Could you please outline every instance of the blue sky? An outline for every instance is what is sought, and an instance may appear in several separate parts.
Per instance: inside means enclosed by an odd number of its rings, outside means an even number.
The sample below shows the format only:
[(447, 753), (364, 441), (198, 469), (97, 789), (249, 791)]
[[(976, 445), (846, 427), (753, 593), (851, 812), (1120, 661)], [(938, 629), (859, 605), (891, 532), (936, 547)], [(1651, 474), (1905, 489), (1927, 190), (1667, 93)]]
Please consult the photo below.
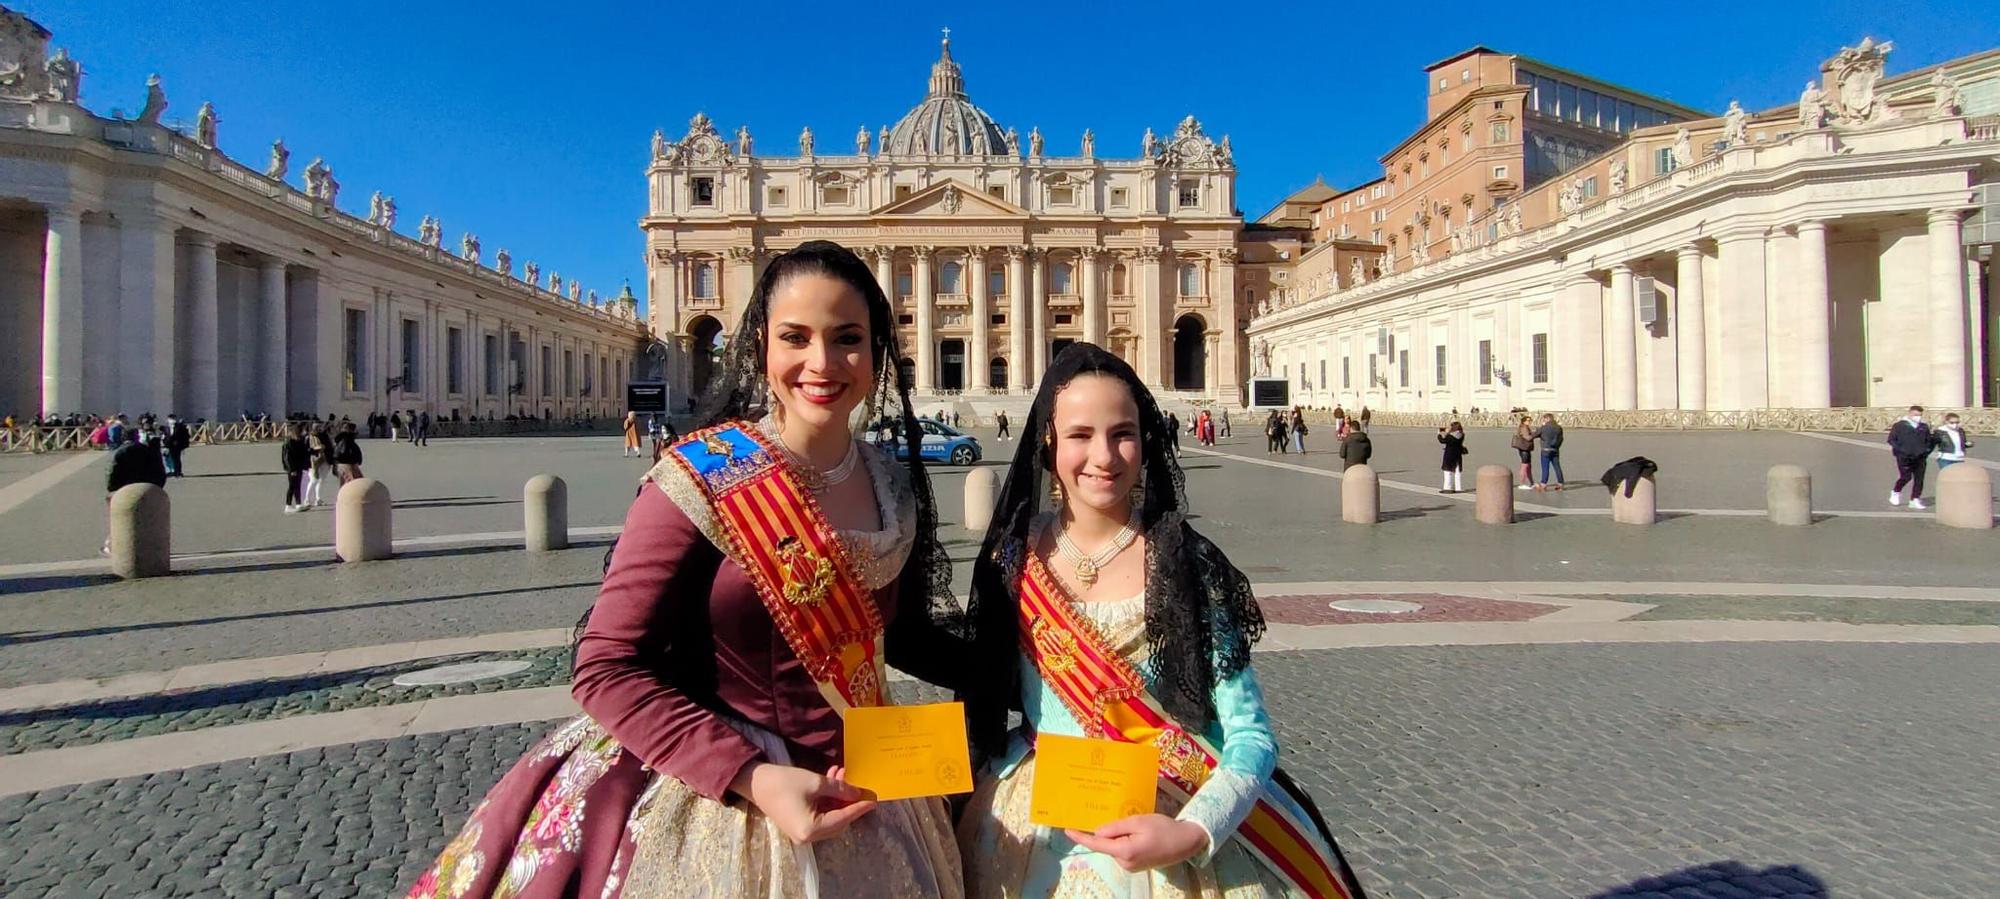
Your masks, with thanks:
[(1790, 102), (1820, 61), (1866, 34), (1895, 41), (1891, 73), (2000, 45), (2000, 3), (1915, 1), (1795, 4), (1691, 3), (1627, 5), (1628, 17), (1572, 5), (1533, 15), (1517, 4), (1396, 9), (1357, 15), (1344, 5), (1309, 3), (1236, 7), (1169, 0), (1142, 5), (1044, 4), (823, 4), (525, 3), (284, 3), (229, 0), (37, 0), (9, 4), (40, 21), (85, 66), (84, 103), (100, 113), (140, 107), (148, 72), (161, 73), (171, 103), (166, 119), (190, 121), (203, 99), (217, 103), (222, 148), (259, 169), (275, 136), (293, 148), (293, 180), (315, 154), (334, 165), (344, 209), (362, 211), (375, 188), (396, 196), (406, 233), (427, 213), (441, 216), (449, 246), (467, 229), (480, 234), (487, 257), (502, 247), (610, 296), (629, 278), (642, 295), (643, 171), (655, 127), (677, 138), (694, 112), (707, 111), (726, 132), (748, 123), (763, 151), (792, 154), (801, 125), (812, 125), (822, 147), (848, 147), (857, 124), (890, 125), (922, 97), (942, 26), (949, 26), (972, 98), (1005, 126), (1041, 128), (1052, 152), (1073, 153), (1084, 128), (1095, 129), (1100, 156), (1136, 156), (1144, 128), (1165, 132), (1193, 112), (1213, 135), (1232, 135), (1241, 212), (1252, 218), (1319, 175), (1338, 187), (1375, 177), (1378, 157), (1423, 121), (1425, 64), (1482, 43), (1716, 112), (1738, 97), (1749, 109)]

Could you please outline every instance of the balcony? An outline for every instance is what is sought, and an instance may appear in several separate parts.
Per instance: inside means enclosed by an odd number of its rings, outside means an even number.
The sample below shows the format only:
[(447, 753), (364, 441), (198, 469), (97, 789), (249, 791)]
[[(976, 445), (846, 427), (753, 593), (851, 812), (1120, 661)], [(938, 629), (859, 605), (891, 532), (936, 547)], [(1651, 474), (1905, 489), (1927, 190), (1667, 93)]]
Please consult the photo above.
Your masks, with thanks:
[(1082, 305), (1081, 295), (1070, 293), (1063, 294), (1050, 294), (1047, 299), (1047, 307), (1053, 309), (1081, 309)]

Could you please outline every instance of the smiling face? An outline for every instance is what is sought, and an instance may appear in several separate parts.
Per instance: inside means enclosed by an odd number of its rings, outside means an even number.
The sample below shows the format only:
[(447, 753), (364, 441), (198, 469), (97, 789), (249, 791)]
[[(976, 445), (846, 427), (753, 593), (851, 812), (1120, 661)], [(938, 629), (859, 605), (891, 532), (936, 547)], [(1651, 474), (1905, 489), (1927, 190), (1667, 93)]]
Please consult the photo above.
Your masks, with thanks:
[(814, 428), (845, 422), (856, 407), (863, 402), (874, 381), (867, 302), (855, 288), (836, 277), (814, 272), (788, 277), (772, 291), (768, 313), (765, 369), (769, 385), (788, 419)]
[(1107, 514), (1122, 514), (1130, 504), (1130, 495), (1141, 474), (1142, 449), (1137, 405), (1126, 383), (1108, 375), (1087, 374), (1076, 377), (1056, 394), (1052, 412), (1053, 458), (1054, 472), (1065, 490), (1069, 503), (1083, 505)]

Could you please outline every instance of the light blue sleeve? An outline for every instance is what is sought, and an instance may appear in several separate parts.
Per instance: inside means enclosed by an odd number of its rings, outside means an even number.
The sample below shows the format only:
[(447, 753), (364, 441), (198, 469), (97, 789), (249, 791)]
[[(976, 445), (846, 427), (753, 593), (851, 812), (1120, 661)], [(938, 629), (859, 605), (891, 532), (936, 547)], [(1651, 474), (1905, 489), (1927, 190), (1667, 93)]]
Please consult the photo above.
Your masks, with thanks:
[(1205, 864), (1244, 821), (1270, 781), (1277, 762), (1278, 748), (1255, 674), (1247, 665), (1242, 671), (1217, 683), (1213, 695), (1218, 725), (1221, 732), (1219, 764), (1207, 782), (1202, 785), (1177, 816), (1177, 820), (1195, 823), (1209, 835), (1208, 846), (1197, 858)]

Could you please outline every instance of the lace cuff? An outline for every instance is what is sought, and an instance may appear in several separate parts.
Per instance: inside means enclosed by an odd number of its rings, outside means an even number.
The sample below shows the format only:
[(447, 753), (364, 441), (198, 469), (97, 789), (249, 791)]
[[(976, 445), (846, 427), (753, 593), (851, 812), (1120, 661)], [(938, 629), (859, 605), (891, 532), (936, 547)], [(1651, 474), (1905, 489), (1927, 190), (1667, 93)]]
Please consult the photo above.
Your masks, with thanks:
[(1176, 816), (1176, 820), (1194, 823), (1205, 831), (1209, 838), (1207, 848), (1196, 857), (1199, 862), (1205, 865), (1247, 817), (1262, 791), (1262, 781), (1248, 774), (1219, 768), (1196, 792)]

